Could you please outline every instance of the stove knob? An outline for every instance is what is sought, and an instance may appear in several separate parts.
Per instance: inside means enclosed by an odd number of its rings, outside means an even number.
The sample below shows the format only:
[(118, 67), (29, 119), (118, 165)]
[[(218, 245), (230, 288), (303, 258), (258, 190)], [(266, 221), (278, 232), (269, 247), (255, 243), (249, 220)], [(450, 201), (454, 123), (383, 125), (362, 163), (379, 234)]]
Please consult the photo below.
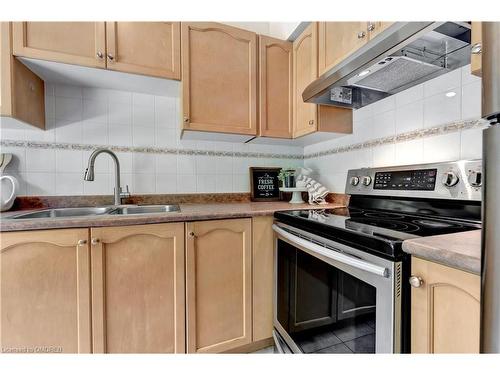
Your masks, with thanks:
[(479, 171), (471, 171), (468, 177), (468, 180), (471, 186), (476, 187), (480, 187), (482, 184), (482, 173)]
[(364, 176), (362, 179), (362, 181), (363, 185), (368, 186), (371, 184), (372, 178), (369, 176)]
[(352, 186), (356, 186), (358, 185), (360, 180), (359, 177), (355, 176), (354, 176), (350, 178), (350, 183)]
[(452, 171), (447, 171), (449, 172), (445, 172), (442, 179), (442, 184), (447, 187), (451, 187), (455, 186), (459, 181), (459, 178), (456, 174), (456, 173)]

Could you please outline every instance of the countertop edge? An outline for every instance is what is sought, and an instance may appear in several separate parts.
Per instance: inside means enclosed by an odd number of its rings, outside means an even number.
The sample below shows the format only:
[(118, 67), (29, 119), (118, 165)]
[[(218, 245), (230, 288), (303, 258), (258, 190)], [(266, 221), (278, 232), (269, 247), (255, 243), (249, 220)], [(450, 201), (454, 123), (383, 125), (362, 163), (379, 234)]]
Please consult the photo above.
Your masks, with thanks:
[[(279, 206), (252, 208), (252, 203), (191, 204), (180, 204), (181, 211), (174, 213), (167, 213), (140, 215), (100, 215), (83, 217), (44, 219), (11, 220), (6, 217), (0, 217), (0, 232), (6, 233), (9, 232), (72, 228), (105, 227), (150, 224), (156, 224), (174, 222), (184, 222), (206, 220), (248, 218), (260, 216), (271, 216), (277, 211), (287, 211), (301, 209), (328, 209), (340, 207), (345, 207), (341, 204), (329, 204), (320, 206), (306, 205), (304, 204), (294, 205), (283, 202)], [(215, 211), (218, 207), (222, 210), (219, 212)]]
[[(453, 250), (452, 245), (447, 249), (440, 246), (432, 246), (426, 243), (422, 243), (419, 238), (403, 241), (403, 251), (413, 256), (467, 272), (472, 273), (476, 275), (480, 275), (481, 269), (481, 251), (480, 244), (477, 244), (477, 256), (465, 254)], [(426, 241), (432, 240), (435, 237), (441, 237), (439, 236), (432, 236), (430, 237), (425, 237)], [(453, 234), (457, 236), (465, 232)], [(454, 235), (445, 235), (449, 237)]]

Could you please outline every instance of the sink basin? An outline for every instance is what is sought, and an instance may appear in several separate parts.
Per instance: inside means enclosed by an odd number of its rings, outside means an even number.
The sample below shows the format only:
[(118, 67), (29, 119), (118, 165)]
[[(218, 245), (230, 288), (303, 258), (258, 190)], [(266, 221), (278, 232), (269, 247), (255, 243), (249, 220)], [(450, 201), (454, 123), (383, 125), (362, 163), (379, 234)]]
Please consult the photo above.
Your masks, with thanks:
[(116, 215), (129, 215), (146, 214), (161, 213), (176, 212), (180, 211), (179, 205), (176, 204), (172, 205), (155, 205), (133, 206), (127, 206), (115, 207), (111, 206), (101, 207), (64, 208), (48, 209), (11, 216), (9, 219), (38, 219), (47, 218), (70, 217), (92, 216), (109, 214)]
[(118, 215), (125, 215), (144, 214), (161, 213), (176, 212), (180, 211), (179, 205), (176, 204), (172, 205), (154, 205), (136, 206), (132, 206), (118, 207), (109, 214)]
[(101, 215), (109, 213), (113, 210), (113, 207), (84, 207), (80, 208), (64, 208), (48, 209), (27, 213), (21, 214), (11, 217), (11, 219), (27, 219), (46, 218), (69, 217), (92, 216), (97, 215)]

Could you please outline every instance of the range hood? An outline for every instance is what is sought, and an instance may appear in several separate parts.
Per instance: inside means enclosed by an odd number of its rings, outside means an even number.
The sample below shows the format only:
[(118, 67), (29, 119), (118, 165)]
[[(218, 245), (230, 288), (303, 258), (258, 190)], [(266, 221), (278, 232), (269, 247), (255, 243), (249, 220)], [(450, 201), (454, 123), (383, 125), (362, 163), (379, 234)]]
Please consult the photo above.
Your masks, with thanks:
[(470, 24), (463, 22), (396, 22), (342, 62), (329, 70), (308, 86), (302, 94), (304, 102), (337, 106), (357, 109), (458, 68), (470, 63)]

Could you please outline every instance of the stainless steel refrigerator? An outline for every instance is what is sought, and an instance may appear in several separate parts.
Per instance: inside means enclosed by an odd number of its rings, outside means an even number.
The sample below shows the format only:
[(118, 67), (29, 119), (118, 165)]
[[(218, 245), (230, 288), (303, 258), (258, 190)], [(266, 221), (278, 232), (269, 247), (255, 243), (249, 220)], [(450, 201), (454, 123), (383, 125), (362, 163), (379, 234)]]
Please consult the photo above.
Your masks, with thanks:
[(483, 133), (483, 224), (482, 247), (482, 286), (481, 329), (481, 353), (500, 353), (500, 122), (500, 22), (483, 22), (482, 39), (482, 83), (483, 87), (482, 110), (483, 117), (489, 121), (490, 125)]

